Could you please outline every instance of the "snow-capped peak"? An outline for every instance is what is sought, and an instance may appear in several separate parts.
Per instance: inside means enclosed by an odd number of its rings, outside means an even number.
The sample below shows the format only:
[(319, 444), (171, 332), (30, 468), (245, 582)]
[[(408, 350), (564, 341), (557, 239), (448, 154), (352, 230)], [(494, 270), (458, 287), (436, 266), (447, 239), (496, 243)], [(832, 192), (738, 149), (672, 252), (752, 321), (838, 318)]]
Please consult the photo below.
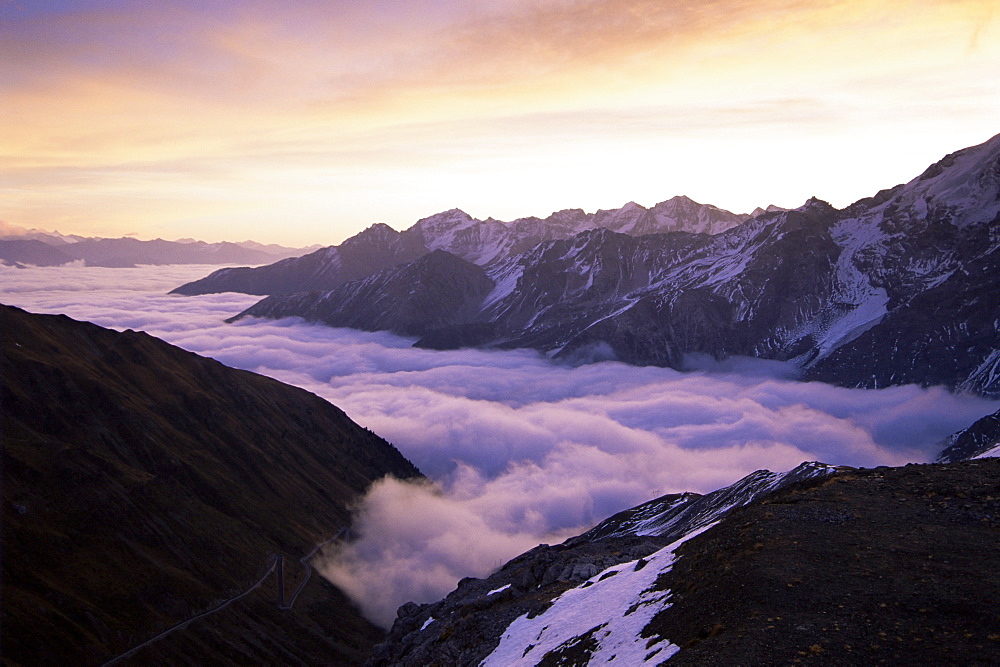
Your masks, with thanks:
[(904, 186), (895, 199), (900, 206), (924, 212), (934, 208), (940, 202), (947, 202), (946, 208), (952, 213), (951, 222), (960, 227), (975, 223), (992, 221), (1000, 212), (1000, 134), (982, 144), (961, 150), (946, 156)]

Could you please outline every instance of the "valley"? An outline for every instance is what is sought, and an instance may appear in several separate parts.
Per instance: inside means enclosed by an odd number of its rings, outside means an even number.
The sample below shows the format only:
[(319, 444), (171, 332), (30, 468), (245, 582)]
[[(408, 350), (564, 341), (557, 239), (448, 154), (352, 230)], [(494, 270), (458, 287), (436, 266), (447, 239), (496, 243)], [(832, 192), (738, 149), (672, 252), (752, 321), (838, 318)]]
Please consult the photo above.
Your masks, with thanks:
[[(997, 654), (993, 582), (974, 573), (994, 566), (997, 428), (995, 287), (1000, 157), (995, 139), (944, 159), (914, 180), (839, 211), (820, 201), (738, 217), (679, 197), (647, 210), (635, 204), (594, 214), (571, 211), (506, 224), (447, 210), (401, 233), (379, 224), (343, 244), (255, 269), (224, 269), (165, 294), (181, 275), (197, 276), (200, 268), (5, 267), (0, 299), (41, 312), (66, 313), (125, 331), (4, 307), (4, 654), (90, 664), (197, 660), (371, 664), (585, 664), (617, 657), (636, 663), (911, 660), (918, 647), (929, 665), (958, 654), (967, 664), (989, 664)], [(912, 572), (901, 589), (897, 571)]]

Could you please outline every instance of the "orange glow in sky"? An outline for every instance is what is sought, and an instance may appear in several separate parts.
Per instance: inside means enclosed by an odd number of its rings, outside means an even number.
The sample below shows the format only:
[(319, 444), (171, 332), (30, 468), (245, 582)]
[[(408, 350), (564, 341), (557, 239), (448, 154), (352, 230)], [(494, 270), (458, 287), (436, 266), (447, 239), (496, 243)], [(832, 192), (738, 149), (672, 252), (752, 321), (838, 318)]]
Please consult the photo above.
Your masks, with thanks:
[(568, 208), (616, 208), (631, 200), (647, 206), (681, 194), (740, 213), (771, 204), (794, 208), (815, 195), (839, 207), (911, 178), (945, 154), (1000, 133), (1000, 0), (801, 1), (505, 0), (483, 3), (470, 0), (223, 2), (119, 0), (0, 1), (0, 220), (6, 225), (91, 235), (263, 241), (295, 245), (336, 243), (377, 221), (403, 229), (422, 217), (456, 206), (479, 218), (510, 219)]

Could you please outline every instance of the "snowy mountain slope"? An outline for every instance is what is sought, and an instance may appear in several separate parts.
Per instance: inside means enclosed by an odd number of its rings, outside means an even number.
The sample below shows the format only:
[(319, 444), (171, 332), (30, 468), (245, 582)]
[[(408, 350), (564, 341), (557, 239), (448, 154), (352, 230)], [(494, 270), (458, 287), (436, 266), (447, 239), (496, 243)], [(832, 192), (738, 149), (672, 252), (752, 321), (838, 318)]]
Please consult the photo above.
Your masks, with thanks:
[(716, 234), (738, 225), (749, 217), (728, 212), (710, 205), (703, 205), (684, 197), (676, 197), (647, 209), (631, 201), (619, 209), (600, 210), (593, 214), (587, 214), (578, 209), (559, 211), (546, 218), (524, 218), (508, 223), (493, 220), (479, 221), (460, 210), (454, 209), (420, 220), (403, 234), (414, 236), (430, 250), (443, 249), (476, 264), (487, 267), (493, 263), (526, 251), (544, 242), (570, 238), (583, 232), (603, 229), (633, 236), (679, 231), (703, 234)]
[[(466, 579), (445, 600), (429, 605), (404, 604), (386, 642), (377, 647), (368, 665), (457, 665), (710, 664), (788, 664), (810, 658), (840, 664), (992, 664), (1000, 654), (993, 628), (1000, 582), (993, 574), (1000, 561), (994, 542), (1000, 511), (994, 494), (1000, 460), (986, 459), (953, 464), (835, 471), (816, 463), (801, 467), (798, 482), (763, 471), (728, 489), (731, 505), (666, 537), (637, 537), (673, 511), (675, 504), (696, 501), (697, 496), (664, 497), (610, 520), (618, 533), (599, 537), (592, 532), (554, 546), (541, 545), (506, 564), (486, 580)], [(739, 503), (747, 488), (757, 488), (755, 497)]]
[(710, 528), (710, 524), (689, 533), (645, 558), (611, 567), (577, 587), (568, 590), (553, 601), (552, 605), (538, 616), (523, 615), (508, 626), (496, 648), (480, 663), (484, 667), (507, 667), (513, 665), (561, 664), (584, 655), (589, 664), (605, 664), (615, 661), (628, 665), (659, 664), (680, 649), (668, 640), (644, 641), (641, 633), (663, 606), (669, 605), (670, 591), (657, 589), (656, 581), (669, 572), (676, 558), (676, 551), (683, 543)]
[(656, 536), (674, 540), (716, 522), (731, 509), (748, 504), (756, 499), (795, 483), (808, 479), (835, 473), (837, 468), (817, 462), (806, 462), (790, 471), (782, 473), (760, 470), (750, 474), (732, 485), (704, 495), (688, 493), (668, 495), (648, 502), (610, 517), (574, 540), (594, 540), (617, 537), (638, 536)]
[(982, 456), (1000, 456), (1000, 411), (979, 419), (968, 427), (948, 437), (942, 444), (942, 449), (935, 461), (947, 463), (976, 458)]
[[(836, 469), (819, 463), (806, 463), (787, 473), (757, 472), (731, 486), (706, 495), (682, 494), (661, 498), (610, 518), (586, 533), (555, 546), (541, 545), (518, 557), (485, 580), (464, 579), (446, 599), (430, 605), (404, 605), (386, 643), (375, 649), (370, 665), (419, 665), (442, 661), (459, 664), (536, 664), (548, 654), (549, 661), (582, 645), (596, 658), (614, 653), (634, 664), (653, 649), (644, 650), (636, 637), (668, 599), (669, 592), (652, 590), (656, 582), (673, 564), (673, 551), (682, 543), (708, 529), (735, 508), (806, 479), (832, 474)], [(668, 642), (655, 649), (659, 662), (672, 652)]]
[[(646, 233), (671, 215), (713, 221), (714, 210), (678, 197), (648, 210), (631, 203), (614, 212), (564, 211), (526, 226), (544, 235), (513, 237), (519, 223), (479, 222), (457, 210), (423, 220), (403, 234), (482, 266), (493, 284), (474, 315), (464, 311), (454, 324), (424, 326), (419, 346), (443, 349), (469, 345), (536, 349), (551, 356), (579, 360), (613, 358), (626, 362), (684, 368), (692, 353), (719, 358), (738, 355), (793, 362), (807, 378), (849, 386), (877, 387), (901, 383), (938, 384), (987, 395), (1000, 394), (1000, 159), (1000, 137), (947, 157), (912, 181), (860, 201), (842, 211), (814, 198), (796, 210), (763, 212), (730, 229), (713, 235), (680, 232)], [(355, 301), (354, 326), (370, 329), (390, 320), (388, 300), (372, 298), (367, 303)], [(284, 313), (322, 320), (305, 307), (279, 309)], [(386, 285), (387, 293), (404, 293), (408, 287)], [(518, 253), (519, 243), (534, 244)]]
[(849, 207), (833, 232), (846, 251), (837, 269), (842, 279), (839, 300), (856, 304), (854, 335), (825, 344), (830, 352), (809, 369), (808, 377), (819, 379), (835, 377), (844, 385), (876, 387), (909, 382), (945, 384), (960, 389), (994, 395), (1000, 394), (1000, 220), (1000, 135), (983, 144), (949, 155), (909, 183)]
[(679, 196), (655, 205), (649, 210), (656, 222), (652, 228), (632, 233), (661, 233), (677, 231), (683, 231), (691, 233), (715, 235), (735, 227), (752, 216), (737, 215), (710, 205), (702, 205), (684, 196)]

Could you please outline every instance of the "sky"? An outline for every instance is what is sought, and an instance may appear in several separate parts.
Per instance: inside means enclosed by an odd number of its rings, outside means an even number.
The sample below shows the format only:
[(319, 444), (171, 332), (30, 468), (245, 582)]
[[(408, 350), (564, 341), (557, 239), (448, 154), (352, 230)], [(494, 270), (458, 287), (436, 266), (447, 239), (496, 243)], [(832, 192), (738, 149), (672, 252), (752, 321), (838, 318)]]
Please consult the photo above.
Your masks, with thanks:
[(532, 351), (437, 351), (412, 348), (413, 339), (307, 324), (295, 318), (276, 321), (245, 319), (231, 325), (223, 322), (260, 298), (235, 292), (193, 297), (166, 294), (170, 289), (206, 274), (212, 266), (177, 266), (118, 269), (75, 266), (17, 269), (0, 265), (0, 302), (42, 313), (61, 313), (112, 328), (141, 330), (231, 366), (259, 372), (316, 393), (345, 410), (350, 417), (393, 443), (433, 481), (415, 485), (390, 479), (377, 483), (358, 506), (352, 529), (359, 538), (324, 565), (323, 573), (352, 596), (373, 621), (389, 624), (404, 601), (432, 602), (450, 592), (463, 576), (485, 576), (511, 558), (542, 542), (553, 544), (581, 532), (614, 513), (668, 493), (713, 491), (759, 469), (788, 470), (807, 460), (866, 467), (930, 461), (941, 448), (940, 440), (999, 408), (1000, 402), (909, 386), (867, 391), (791, 381), (783, 364), (747, 361), (727, 367), (741, 372), (684, 372), (606, 362), (577, 366), (557, 364)]
[(479, 218), (511, 219), (569, 208), (615, 209), (632, 200), (647, 207), (679, 194), (740, 213), (771, 204), (793, 208), (815, 195), (839, 207), (916, 176), (947, 153), (985, 141), (999, 131), (1000, 0), (703, 0), (697, 3), (659, 0), (526, 0), (298, 1), (0, 0), (0, 228), (40, 228), (84, 235), (243, 240), (299, 245), (337, 243), (378, 221), (403, 230), (421, 218), (456, 206)]

